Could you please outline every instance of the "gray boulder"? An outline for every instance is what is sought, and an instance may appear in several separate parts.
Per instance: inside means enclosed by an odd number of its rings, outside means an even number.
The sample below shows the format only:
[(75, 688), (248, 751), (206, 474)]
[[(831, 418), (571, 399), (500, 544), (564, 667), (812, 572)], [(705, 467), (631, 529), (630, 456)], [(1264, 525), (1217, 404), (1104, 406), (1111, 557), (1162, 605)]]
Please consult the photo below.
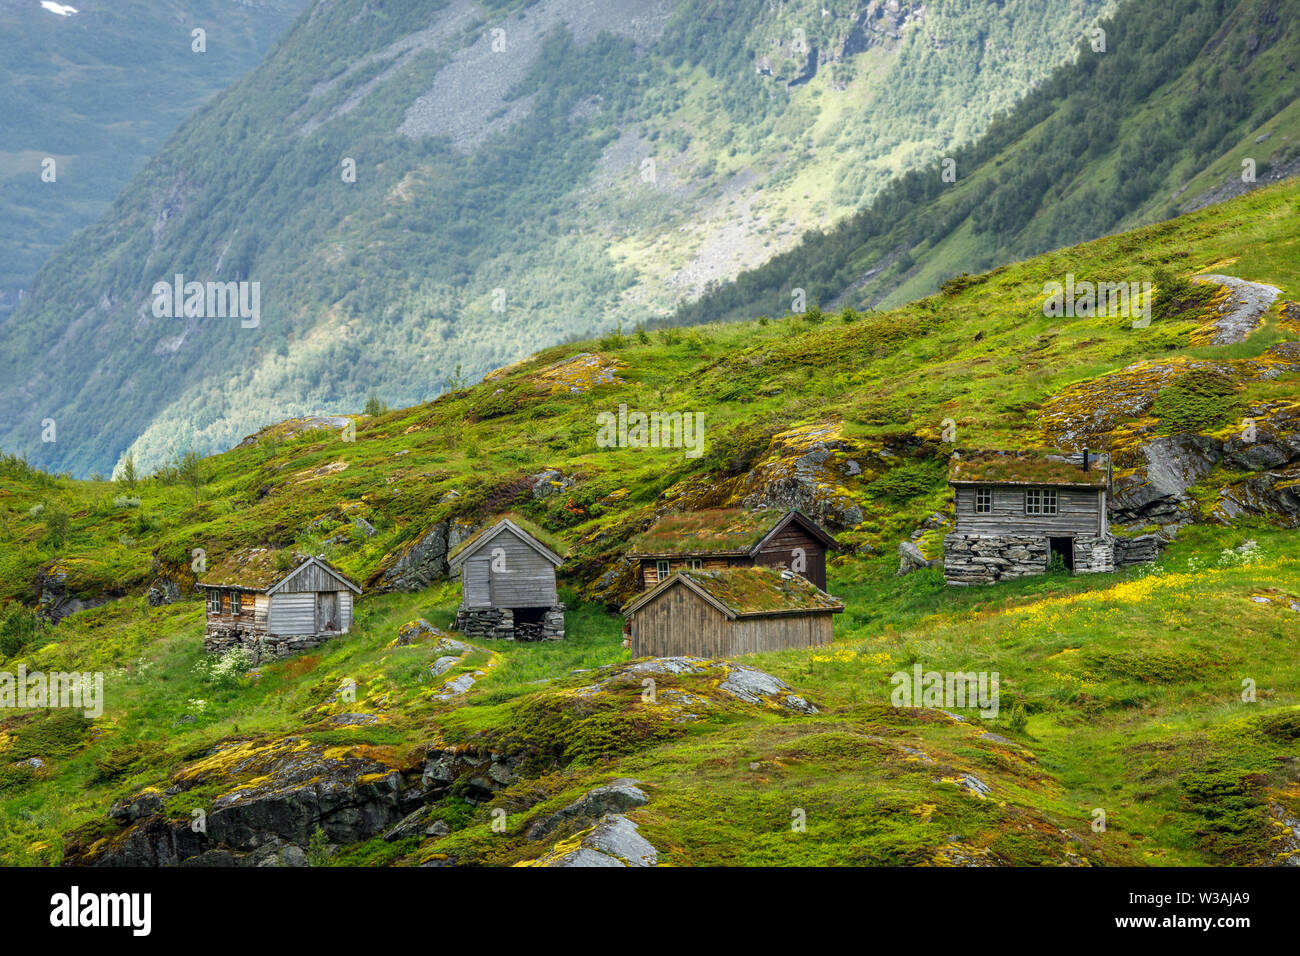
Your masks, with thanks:
[(648, 802), (648, 796), (636, 785), (640, 782), (629, 778), (620, 778), (607, 785), (595, 788), (562, 809), (535, 822), (526, 833), (527, 839), (534, 840), (543, 839), (562, 825), (571, 821), (600, 818), (607, 813), (625, 811), (644, 805)]

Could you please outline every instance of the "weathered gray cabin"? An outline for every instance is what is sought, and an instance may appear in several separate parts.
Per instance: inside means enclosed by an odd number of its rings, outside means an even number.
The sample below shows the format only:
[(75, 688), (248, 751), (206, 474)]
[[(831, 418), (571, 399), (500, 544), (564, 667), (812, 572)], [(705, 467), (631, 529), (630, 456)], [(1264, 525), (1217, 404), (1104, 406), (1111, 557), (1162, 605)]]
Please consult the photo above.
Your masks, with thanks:
[(627, 621), (627, 642), (634, 658), (676, 656), (725, 657), (762, 651), (808, 647), (831, 643), (833, 615), (842, 612), (845, 605), (804, 578), (789, 571), (765, 566), (677, 570), (649, 591), (638, 596), (622, 609)]
[(462, 580), (462, 602), (458, 611), (455, 627), (467, 634), (506, 639), (561, 639), (564, 635), (564, 606), (558, 599), (555, 571), (564, 561), (552, 545), (543, 541), (544, 533), (517, 516), (503, 517), (467, 538), (449, 554), (449, 564), (453, 573), (459, 573)]
[(822, 590), (826, 588), (826, 552), (838, 548), (835, 539), (808, 516), (797, 510), (781, 511), (773, 509), (749, 510), (730, 508), (666, 515), (631, 543), (629, 557), (638, 562), (641, 589), (649, 590), (678, 570), (717, 570), (732, 567), (768, 566), (785, 568), (803, 577)]
[(353, 598), (361, 593), (360, 586), (322, 558), (263, 549), (237, 551), (210, 569), (197, 583), (206, 593), (206, 625), (204, 648), (208, 653), (223, 654), (236, 647), (244, 647), (254, 662), (283, 657), (314, 647), (351, 629)]
[(1110, 533), (1107, 511), (1112, 475), (1109, 455), (1087, 452), (1021, 451), (958, 451), (951, 457), (948, 481), (954, 492), (955, 530), (944, 538), (944, 565), (946, 582), (955, 585), (981, 584), (1046, 572), (1055, 556), (1065, 569), (1079, 573), (1114, 571), (1116, 541)]

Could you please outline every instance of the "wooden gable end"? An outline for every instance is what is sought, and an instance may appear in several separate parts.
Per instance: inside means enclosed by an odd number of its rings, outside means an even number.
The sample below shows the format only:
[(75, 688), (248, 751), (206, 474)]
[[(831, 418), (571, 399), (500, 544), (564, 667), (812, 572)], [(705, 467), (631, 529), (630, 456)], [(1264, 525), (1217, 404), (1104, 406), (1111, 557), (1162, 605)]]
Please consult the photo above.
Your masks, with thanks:
[(504, 526), (463, 562), (462, 569), (462, 602), (471, 607), (521, 608), (526, 607), (552, 607), (558, 604), (555, 564), (531, 542), (508, 526)]
[(826, 590), (826, 547), (822, 539), (809, 531), (801, 522), (792, 520), (777, 529), (760, 543), (753, 560), (757, 564), (767, 566), (782, 566), (804, 577), (821, 589)]

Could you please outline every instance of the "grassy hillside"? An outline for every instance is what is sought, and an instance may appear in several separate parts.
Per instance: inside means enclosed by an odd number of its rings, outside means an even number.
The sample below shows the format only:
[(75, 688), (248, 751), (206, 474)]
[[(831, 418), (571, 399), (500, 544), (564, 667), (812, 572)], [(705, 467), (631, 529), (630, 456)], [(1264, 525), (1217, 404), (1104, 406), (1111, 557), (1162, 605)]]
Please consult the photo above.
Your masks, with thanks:
[[(1297, 852), (1300, 559), (1287, 513), (1215, 518), (1224, 490), (1296, 467), (1277, 462), (1254, 474), (1211, 470), (1192, 489), (1198, 522), (1182, 528), (1157, 564), (1110, 575), (1047, 576), (973, 589), (947, 589), (937, 568), (895, 578), (894, 544), (921, 529), (920, 546), (934, 556), (948, 509), (941, 422), (951, 418), (961, 445), (1019, 447), (1058, 438), (1059, 416), (1077, 390), (1145, 369), (1212, 362), (1232, 393), (1201, 394), (1199, 424), (1187, 424), (1187, 378), (1158, 379), (1154, 406), (1134, 402), (1132, 388), (1089, 391), (1107, 429), (1087, 439), (1114, 452), (1121, 476), (1147, 428), (1207, 439), (1258, 422), (1262, 446), (1283, 447), (1271, 430), (1296, 403), (1299, 184), (1285, 183), (1176, 220), (1006, 267), (889, 313), (841, 313), (620, 336), (547, 351), (428, 404), (356, 419), (356, 439), (286, 423), (243, 447), (130, 485), (51, 478), (7, 458), (0, 493), (0, 578), (8, 604), (0, 635), (1, 667), (106, 671), (106, 716), (90, 722), (62, 712), (12, 714), (0, 720), (0, 852), (7, 862), (85, 861), (139, 850), (138, 841), (202, 808), (214, 819), (271, 800), (299, 807), (306, 774), (339, 799), (375, 801), (453, 765), (455, 772), (408, 836), (348, 840), (338, 814), (286, 830), (314, 863), (525, 863), (562, 855), (584, 837), (576, 822), (535, 841), (525, 831), (594, 786), (622, 776), (640, 780), (650, 801), (630, 814), (666, 863), (1137, 864), (1281, 863)], [(159, 576), (185, 583), (195, 547), (210, 558), (254, 542), (321, 552), (354, 576), (373, 580), (436, 520), (477, 521), (511, 507), (566, 542), (567, 639), (548, 646), (481, 641), (443, 668), (449, 645), (411, 621), (448, 628), (459, 599), (457, 584), (362, 599), (355, 632), (310, 654), (242, 673), (203, 664), (198, 601), (150, 607), (142, 593)], [(771, 697), (746, 702), (724, 692), (724, 670), (659, 675), (651, 702), (620, 643), (618, 555), (661, 509), (752, 502), (788, 503), (792, 494), (838, 532), (846, 548), (829, 566), (830, 591), (846, 601), (831, 647), (758, 655), (744, 661), (783, 679), (819, 712), (796, 714)], [(1219, 297), (1163, 295), (1150, 328), (1116, 318), (1045, 319), (1043, 285), (1069, 271), (1097, 278), (1160, 276), (1166, 292), (1210, 269), (1276, 285), (1283, 294), (1244, 343), (1200, 346)], [(998, 671), (1002, 690), (998, 718), (890, 707), (890, 674), (920, 664), (927, 670)], [(597, 447), (597, 414), (619, 406), (703, 413), (705, 452)], [(47, 627), (28, 611), (42, 589), (84, 597), (124, 596)], [(450, 695), (446, 681), (475, 677), (465, 696)], [(360, 516), (377, 528), (369, 539), (350, 523)]]
[(934, 292), (945, 279), (1194, 210), (1254, 187), (1242, 182), (1244, 160), (1252, 161), (1257, 185), (1300, 172), (1299, 5), (1271, 0), (1178, 0), (1160, 4), (1128, 4), (1102, 22), (1104, 51), (1091, 35), (1079, 43), (1074, 59), (1032, 92), (1010, 115), (1000, 118), (979, 141), (951, 153), (951, 177), (940, 163), (910, 173), (882, 192), (871, 207), (825, 231), (809, 234), (799, 246), (678, 311), (674, 323), (786, 314), (792, 307), (792, 289), (804, 289), (808, 302), (830, 307), (894, 306)]
[[(1107, 0), (1010, 0), (1002, 4), (733, 0), (443, 2), (315, 3), (255, 72), (189, 120), (120, 196), (113, 210), (54, 257), (0, 335), (0, 443), (55, 471), (110, 474), (126, 447), (151, 468), (190, 448), (209, 454), (286, 415), (360, 406), (372, 388), (394, 404), (411, 405), (544, 346), (665, 316), (680, 302), (794, 244), (801, 233), (857, 210), (891, 178), (973, 138), (1067, 54), (1077, 36), (1111, 5)], [(220, 319), (155, 318), (151, 289), (179, 273), (190, 279), (260, 282), (261, 314), (257, 329)], [(38, 424), (47, 417), (59, 423), (59, 441), (42, 443)], [(47, 365), (59, 372), (34, 378), (29, 369)]]
[[(0, 71), (5, 87), (4, 123), (0, 133), (0, 324), (8, 317), (48, 256), (80, 230), (105, 214), (115, 196), (162, 146), (184, 118), (255, 65), (306, 4), (306, 0), (236, 4), (199, 0), (85, 0), (69, 15), (55, 14), (28, 0), (0, 1)], [(193, 52), (191, 29), (206, 30), (207, 53)], [(42, 160), (55, 159), (54, 182), (42, 180)]]

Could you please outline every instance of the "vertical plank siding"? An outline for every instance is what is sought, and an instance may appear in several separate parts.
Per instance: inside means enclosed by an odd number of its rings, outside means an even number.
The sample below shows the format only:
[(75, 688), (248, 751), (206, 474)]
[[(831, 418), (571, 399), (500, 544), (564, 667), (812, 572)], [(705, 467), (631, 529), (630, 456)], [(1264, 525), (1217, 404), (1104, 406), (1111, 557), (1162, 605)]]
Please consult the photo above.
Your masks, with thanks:
[(755, 563), (766, 566), (782, 566), (793, 571), (793, 562), (796, 549), (803, 549), (806, 560), (806, 570), (798, 573), (824, 591), (826, 587), (826, 556), (823, 544), (793, 522), (764, 544), (757, 555)]
[(833, 614), (829, 611), (731, 620), (685, 585), (678, 583), (637, 610), (630, 619), (632, 657), (693, 656), (723, 658), (762, 651), (808, 647), (831, 643)]

